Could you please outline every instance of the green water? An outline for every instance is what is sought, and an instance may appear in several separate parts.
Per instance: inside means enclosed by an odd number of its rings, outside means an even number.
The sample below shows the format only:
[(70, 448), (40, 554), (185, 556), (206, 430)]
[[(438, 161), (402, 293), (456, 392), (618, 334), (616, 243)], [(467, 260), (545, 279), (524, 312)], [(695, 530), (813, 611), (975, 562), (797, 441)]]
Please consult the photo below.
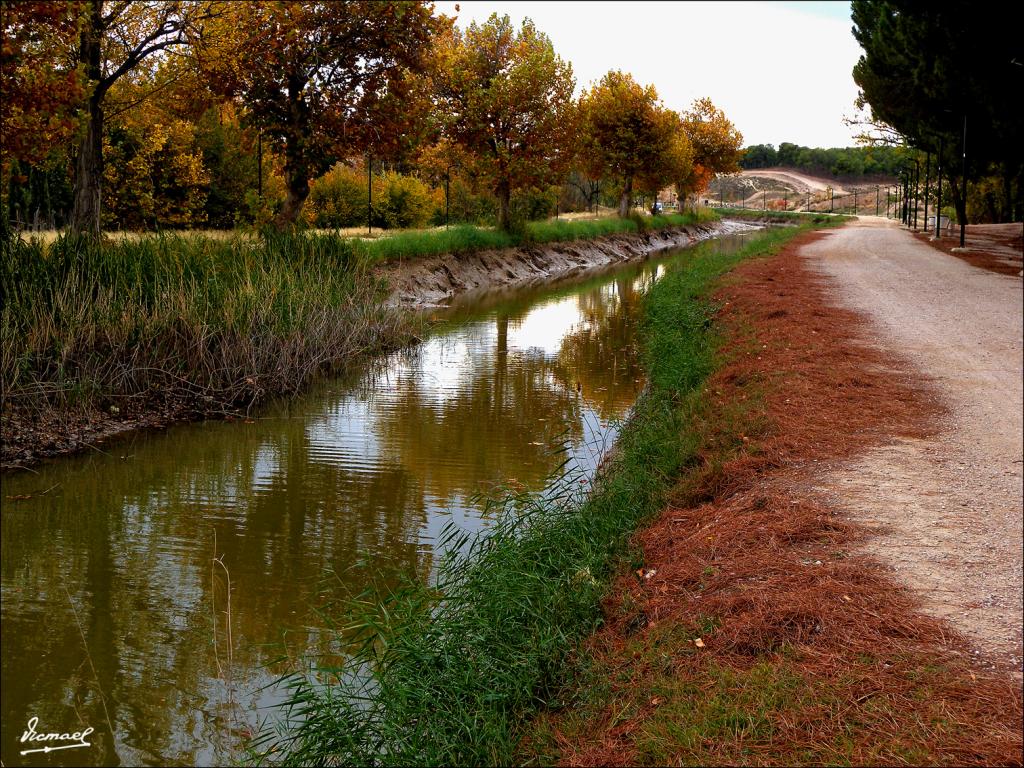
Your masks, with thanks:
[[(637, 323), (641, 293), (665, 270), (686, 262), (686, 251), (545, 288), (479, 296), (441, 313), (436, 332), (416, 349), (375, 361), (346, 379), (325, 382), (299, 400), (268, 406), (247, 420), (191, 424), (98, 445), (96, 450), (2, 478), (2, 762), (11, 765), (222, 764), (239, 759), (241, 743), (285, 696), (272, 683), (305, 659), (333, 657), (339, 650), (318, 609), (333, 595), (353, 593), (402, 571), (428, 578), (435, 560), (434, 541), (448, 520), (473, 531), (487, 527), (478, 495), (506, 482), (541, 491), (567, 450), (584, 467), (595, 467), (644, 384), (637, 357)], [(21, 742), (21, 735), (34, 716), (38, 733), (93, 730), (86, 747), (21, 755), (22, 750), (72, 742)], [(740, 235), (718, 241), (720, 249), (736, 248)]]

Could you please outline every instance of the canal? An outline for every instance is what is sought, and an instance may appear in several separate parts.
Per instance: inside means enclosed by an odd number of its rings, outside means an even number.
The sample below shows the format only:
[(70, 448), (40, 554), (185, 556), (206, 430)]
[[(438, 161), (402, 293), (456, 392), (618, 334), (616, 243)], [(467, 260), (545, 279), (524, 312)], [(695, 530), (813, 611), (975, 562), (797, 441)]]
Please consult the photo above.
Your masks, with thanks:
[[(501, 486), (541, 491), (568, 454), (579, 468), (594, 469), (645, 384), (639, 361), (638, 323), (643, 292), (667, 269), (685, 268), (689, 251), (682, 250), (540, 288), (481, 295), (436, 312), (434, 332), (418, 347), (373, 361), (345, 378), (324, 381), (301, 398), (265, 406), (248, 418), (179, 425), (97, 445), (87, 452), (4, 477), (2, 502), (2, 756), (4, 765), (223, 764), (239, 759), (239, 747), (284, 697), (273, 681), (312, 660), (338, 656), (339, 645), (319, 609), (329, 600), (408, 573), (428, 579), (438, 556), (434, 545), (446, 522), (474, 532), (489, 525), (482, 498)], [(92, 727), (88, 747), (20, 754), (36, 744), (19, 740), (33, 717), (36, 731), (68, 733)], [(729, 235), (709, 246), (722, 251), (737, 248), (744, 235)]]

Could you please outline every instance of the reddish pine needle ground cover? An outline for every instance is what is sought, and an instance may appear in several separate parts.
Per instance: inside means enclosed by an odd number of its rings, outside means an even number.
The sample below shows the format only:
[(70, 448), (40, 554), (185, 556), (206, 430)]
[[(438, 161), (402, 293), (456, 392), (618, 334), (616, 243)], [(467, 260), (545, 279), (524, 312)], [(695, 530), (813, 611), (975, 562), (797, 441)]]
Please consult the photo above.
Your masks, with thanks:
[(859, 528), (813, 499), (814, 476), (820, 469), (897, 435), (922, 436), (930, 432), (940, 408), (883, 353), (859, 343), (861, 323), (856, 315), (830, 305), (822, 279), (806, 266), (797, 251), (814, 236), (798, 238), (775, 257), (741, 266), (719, 293), (722, 320), (730, 334), (726, 365), (709, 381), (701, 460), (657, 522), (636, 536), (636, 571), (622, 577), (605, 605), (607, 624), (593, 637), (561, 708), (538, 719), (528, 745), (539, 761), (570, 765), (787, 764), (1022, 764), (1021, 689), (1011, 678), (970, 665), (966, 643), (941, 623), (916, 611), (914, 598), (866, 556), (857, 553)]
[(917, 238), (937, 249), (961, 259), (974, 266), (994, 272), (1019, 277), (1024, 264), (1024, 226), (1020, 222), (1009, 224), (995, 224), (967, 225), (965, 229), (965, 242), (966, 250), (959, 250), (959, 228), (954, 227), (938, 240), (934, 240), (931, 234), (926, 232), (914, 232)]

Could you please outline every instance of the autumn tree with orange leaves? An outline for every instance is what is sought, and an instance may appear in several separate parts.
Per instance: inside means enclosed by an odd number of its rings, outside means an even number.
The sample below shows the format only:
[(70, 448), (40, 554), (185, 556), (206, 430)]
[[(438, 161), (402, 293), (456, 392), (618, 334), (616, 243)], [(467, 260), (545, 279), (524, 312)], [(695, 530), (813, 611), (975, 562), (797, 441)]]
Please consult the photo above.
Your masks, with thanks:
[(636, 190), (655, 191), (686, 174), (691, 160), (691, 152), (678, 115), (661, 104), (654, 86), (641, 86), (627, 73), (612, 70), (580, 97), (580, 149), (583, 165), (594, 178), (612, 178), (619, 189), (619, 216), (629, 216), (633, 194)]
[(435, 35), (447, 24), (446, 18), (432, 15), (432, 6), (424, 2), (324, 2), (231, 3), (204, 42), (201, 59), (219, 91), (239, 98), (246, 109), (249, 122), (262, 130), (273, 146), (283, 154), (287, 195), (277, 224), (283, 228), (294, 224), (309, 193), (311, 178), (327, 170), (335, 160), (370, 150), (381, 152), (400, 148), (408, 112), (396, 108), (416, 75), (426, 71), (426, 56)]
[(59, 143), (69, 141), (78, 125), (75, 113), (84, 92), (84, 77), (70, 54), (78, 32), (76, 20), (69, 3), (49, 2), (11, 2), (4, 0), (0, 5), (2, 40), (0, 44), (0, 70), (2, 74), (3, 96), (0, 100), (0, 128), (3, 138), (3, 159), (5, 164), (15, 160), (33, 163), (44, 160)]
[(734, 173), (740, 170), (739, 162), (742, 157), (743, 136), (726, 117), (723, 111), (714, 106), (709, 97), (695, 101), (691, 109), (682, 115), (682, 128), (693, 149), (692, 164), (688, 172), (675, 179), (678, 197), (681, 201), (688, 195), (701, 193), (716, 175)]
[(436, 71), (437, 88), (445, 134), (464, 151), (464, 161), (476, 174), (489, 180), (498, 204), (498, 227), (506, 231), (511, 227), (510, 206), (512, 193), (523, 186), (553, 183), (565, 168), (574, 144), (572, 92), (575, 84), (571, 67), (555, 53), (550, 39), (526, 19), (517, 31), (507, 16), (492, 15), (485, 24), (471, 24), (464, 33), (454, 30), (439, 41)]

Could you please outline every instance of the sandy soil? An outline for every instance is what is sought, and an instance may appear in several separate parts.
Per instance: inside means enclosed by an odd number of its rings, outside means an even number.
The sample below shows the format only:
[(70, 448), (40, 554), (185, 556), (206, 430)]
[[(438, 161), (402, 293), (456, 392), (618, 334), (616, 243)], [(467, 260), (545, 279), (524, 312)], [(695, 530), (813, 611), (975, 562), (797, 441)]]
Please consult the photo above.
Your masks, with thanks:
[(835, 195), (846, 194), (846, 190), (834, 180), (808, 176), (795, 171), (783, 170), (750, 169), (741, 172), (742, 176), (762, 177), (781, 181), (792, 187), (797, 192), (825, 192), (831, 185)]
[(866, 550), (885, 562), (922, 597), (925, 610), (950, 622), (976, 645), (976, 653), (1001, 666), (1008, 662), (1020, 674), (1022, 650), (1022, 459), (1024, 455), (1022, 416), (1022, 279), (985, 271), (939, 251), (883, 219), (863, 219), (805, 247), (804, 253), (833, 285), (838, 303), (869, 318), (874, 343), (902, 358), (919, 373), (945, 410), (935, 437), (923, 439), (899, 439), (821, 477), (820, 490), (841, 513), (873, 530)]

